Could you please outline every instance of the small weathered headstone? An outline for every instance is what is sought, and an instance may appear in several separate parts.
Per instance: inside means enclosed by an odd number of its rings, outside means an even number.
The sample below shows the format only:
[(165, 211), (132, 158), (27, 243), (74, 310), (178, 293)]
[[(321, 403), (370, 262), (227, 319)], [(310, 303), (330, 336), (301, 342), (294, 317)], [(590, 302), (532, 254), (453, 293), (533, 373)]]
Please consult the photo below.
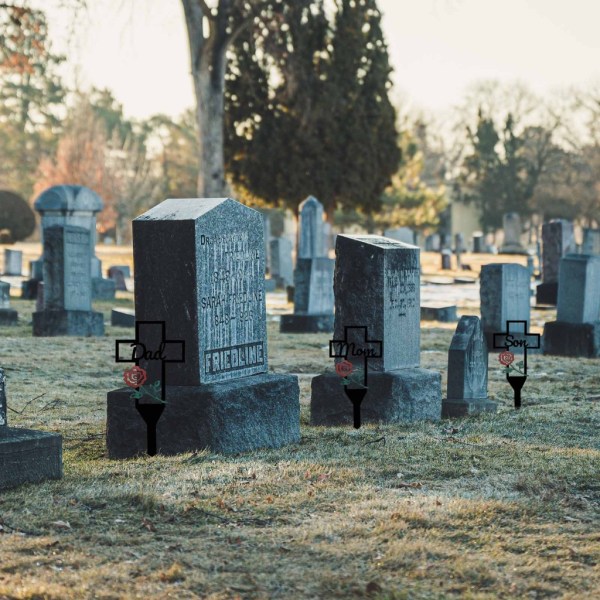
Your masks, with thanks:
[(441, 252), (441, 270), (452, 270), (452, 251), (449, 249), (443, 249)]
[(413, 230), (408, 227), (402, 227), (398, 228), (389, 229), (385, 230), (385, 237), (393, 239), (411, 245), (415, 245), (415, 234)]
[(596, 357), (600, 356), (600, 256), (596, 255), (569, 254), (560, 260), (557, 314), (557, 321), (545, 323), (543, 336), (544, 352), (548, 354), (567, 356)]
[[(216, 452), (234, 453), (267, 447), (279, 447), (299, 440), (299, 390), (296, 376), (268, 373), (265, 293), (264, 289), (265, 253), (261, 214), (229, 198), (204, 199), (172, 199), (162, 202), (133, 221), (135, 289), (135, 310), (137, 326), (145, 322), (163, 323), (170, 340), (180, 341), (185, 347), (185, 360), (168, 364), (164, 372), (166, 405), (156, 428), (157, 453), (170, 454), (208, 448)], [(146, 429), (127, 388), (108, 393), (107, 418), (107, 445), (110, 458), (123, 458), (145, 453), (147, 446)], [(150, 353), (161, 349), (150, 344), (145, 349)]]
[(440, 238), (439, 234), (431, 234), (426, 237), (425, 242), (425, 251), (432, 252), (436, 252), (440, 250)]
[(4, 275), (15, 276), (22, 276), (22, 259), (23, 253), (19, 250), (14, 250), (6, 248), (4, 252)]
[(474, 231), (472, 237), (473, 249), (473, 253), (484, 253), (484, 243), (485, 241), (483, 232), (479, 231)]
[(536, 287), (536, 303), (541, 304), (556, 304), (558, 293), (558, 275), (560, 259), (567, 254), (575, 252), (575, 242), (572, 222), (561, 219), (555, 219), (542, 225), (542, 283)]
[(15, 325), (18, 321), (18, 312), (10, 307), (10, 283), (6, 282), (0, 281), (0, 325)]
[(466, 416), (486, 412), (494, 412), (497, 404), (488, 400), (487, 390), (488, 372), (488, 354), (486, 342), (481, 327), (480, 319), (475, 316), (462, 316), (458, 324), (452, 339), (448, 354), (448, 367), (447, 396), (442, 403), (442, 418)]
[(27, 483), (38, 482), (48, 479), (60, 479), (62, 475), (62, 436), (55, 434), (19, 428), (8, 427), (7, 417), (6, 380), (4, 371), (0, 368), (0, 491)]
[(108, 275), (109, 279), (113, 280), (117, 291), (127, 291), (127, 288), (125, 280), (125, 275), (123, 271), (120, 267), (111, 267), (108, 271)]
[(583, 242), (582, 246), (581, 253), (587, 255), (600, 255), (600, 229), (584, 228), (583, 233)]
[(299, 219), (298, 246), (297, 259), (302, 258), (309, 258), (325, 256), (323, 241), (324, 240), (323, 225), (323, 206), (314, 196), (308, 196), (299, 206)]
[(92, 311), (91, 302), (92, 295), (89, 232), (86, 228), (67, 225), (57, 225), (46, 228), (44, 235), (44, 310), (33, 313), (33, 336), (59, 336), (63, 335), (84, 336), (100, 336), (104, 334), (103, 314)]
[[(335, 321), (334, 340), (345, 340), (349, 329), (364, 329), (364, 339), (382, 342), (381, 353), (369, 357), (368, 391), (361, 407), (363, 421), (380, 422), (410, 422), (425, 419), (439, 419), (441, 412), (440, 373), (420, 368), (420, 281), (419, 248), (388, 238), (372, 235), (340, 235), (336, 239), (336, 258), (334, 284), (335, 296)], [(353, 422), (353, 413), (338, 374), (324, 374), (312, 379), (311, 408), (311, 423), (315, 425), (333, 425)]]
[[(95, 255), (95, 246), (97, 237), (96, 228), (96, 214), (103, 209), (103, 203), (100, 197), (92, 190), (84, 186), (74, 185), (59, 185), (48, 188), (35, 200), (34, 207), (41, 217), (41, 241), (44, 246), (45, 232), (48, 227), (59, 225), (68, 225), (82, 227), (89, 231), (89, 255), (91, 276), (93, 281), (92, 294), (93, 299), (114, 299), (114, 283), (109, 280), (103, 280), (101, 272), (101, 262)], [(22, 282), (22, 298), (35, 299), (37, 294), (37, 282), (43, 280), (44, 274), (44, 253), (39, 259), (30, 262), (30, 279)]]
[(429, 304), (421, 306), (421, 320), (445, 322), (456, 322), (458, 318), (457, 315), (457, 306), (443, 303), (436, 304), (434, 303), (429, 303)]
[(482, 327), (490, 352), (493, 347), (493, 333), (506, 330), (506, 320), (517, 321), (526, 321), (529, 326), (530, 319), (530, 279), (528, 270), (521, 265), (506, 263), (482, 265), (480, 276), (480, 304)]
[(277, 286), (283, 288), (293, 283), (293, 274), (292, 245), (289, 239), (284, 237), (271, 239), (270, 244), (271, 266), (271, 277), (275, 279)]
[(108, 268), (107, 275), (110, 279), (112, 271), (115, 270), (120, 270), (125, 278), (130, 278), (131, 276), (131, 270), (129, 266), (130, 265), (113, 265)]
[(334, 260), (324, 256), (323, 241), (323, 207), (317, 199), (311, 196), (300, 205), (300, 223), (298, 254), (294, 276), (294, 313), (282, 315), (280, 325), (280, 331), (286, 333), (297, 333), (327, 331), (333, 331), (333, 280)]
[(503, 217), (504, 241), (499, 253), (512, 254), (525, 254), (526, 252), (521, 243), (522, 228), (521, 221), (519, 214), (514, 212), (506, 213)]

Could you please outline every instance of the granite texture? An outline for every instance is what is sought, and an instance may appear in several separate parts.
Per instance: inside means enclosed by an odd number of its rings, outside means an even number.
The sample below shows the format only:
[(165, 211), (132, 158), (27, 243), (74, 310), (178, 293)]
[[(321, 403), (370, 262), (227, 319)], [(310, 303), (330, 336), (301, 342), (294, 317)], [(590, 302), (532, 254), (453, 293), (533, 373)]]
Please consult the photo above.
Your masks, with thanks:
[[(157, 426), (157, 448), (159, 454), (174, 454), (199, 450), (207, 448), (214, 452), (233, 454), (264, 448), (276, 448), (300, 441), (299, 421), (300, 417), (299, 390), (297, 377), (285, 374), (260, 374), (224, 382), (185, 387), (166, 386), (166, 406)], [(131, 388), (123, 388), (109, 393), (107, 404), (107, 443), (109, 458), (127, 458), (146, 453), (147, 447), (146, 427), (135, 406), (135, 401), (130, 398)]]
[[(361, 423), (411, 423), (424, 420), (439, 420), (441, 415), (441, 377), (440, 372), (418, 368), (382, 372), (369, 372), (367, 393), (361, 404)], [(353, 425), (353, 409), (352, 404), (346, 395), (340, 377), (336, 374), (324, 374), (311, 379), (311, 425), (320, 426)]]
[(584, 323), (573, 323), (554, 321), (545, 323), (543, 334), (543, 348), (544, 354), (562, 356), (596, 358), (600, 356), (600, 321)]
[(169, 365), (169, 386), (191, 386), (238, 378), (267, 371), (266, 313), (265, 302), (265, 264), (262, 215), (256, 211), (228, 198), (176, 199), (167, 200), (133, 220), (133, 242), (135, 273), (135, 309), (137, 321), (166, 321), (169, 339), (185, 341), (186, 362)]
[(333, 314), (334, 301), (333, 283), (335, 260), (323, 257), (308, 259), (298, 258), (294, 275), (294, 314), (325, 315)]
[(600, 256), (592, 255), (570, 254), (561, 259), (559, 271), (559, 281), (557, 311), (557, 321), (573, 323), (592, 323), (600, 320)]

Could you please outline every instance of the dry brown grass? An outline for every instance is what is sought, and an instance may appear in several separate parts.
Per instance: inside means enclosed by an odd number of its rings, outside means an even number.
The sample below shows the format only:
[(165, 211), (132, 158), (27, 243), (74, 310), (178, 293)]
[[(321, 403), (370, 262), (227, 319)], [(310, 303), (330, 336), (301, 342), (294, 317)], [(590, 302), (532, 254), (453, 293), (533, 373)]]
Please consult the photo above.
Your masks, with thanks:
[[(406, 426), (365, 426), (357, 433), (347, 428), (316, 428), (308, 426), (310, 377), (327, 369), (327, 335), (282, 335), (275, 322), (269, 322), (269, 359), (273, 371), (300, 373), (302, 441), (295, 446), (228, 457), (204, 452), (173, 457), (146, 457), (124, 461), (108, 461), (103, 441), (106, 391), (120, 386), (121, 366), (113, 362), (113, 339), (129, 331), (110, 327), (101, 339), (60, 338), (35, 340), (27, 323), (34, 302), (14, 300), (23, 322), (17, 328), (0, 328), (0, 362), (7, 371), (10, 406), (23, 414), (9, 413), (13, 425), (62, 432), (64, 440), (65, 479), (0, 492), (0, 598), (66, 600), (84, 598), (371, 598), (397, 600), (404, 598), (595, 598), (600, 593), (600, 370), (598, 361), (532, 356), (522, 411), (511, 410), (511, 391), (490, 354), (490, 396), (500, 403), (497, 415)], [(453, 327), (423, 323), (422, 366), (443, 371)], [(107, 316), (112, 302), (97, 305)], [(131, 305), (131, 299), (124, 294), (117, 304)]]

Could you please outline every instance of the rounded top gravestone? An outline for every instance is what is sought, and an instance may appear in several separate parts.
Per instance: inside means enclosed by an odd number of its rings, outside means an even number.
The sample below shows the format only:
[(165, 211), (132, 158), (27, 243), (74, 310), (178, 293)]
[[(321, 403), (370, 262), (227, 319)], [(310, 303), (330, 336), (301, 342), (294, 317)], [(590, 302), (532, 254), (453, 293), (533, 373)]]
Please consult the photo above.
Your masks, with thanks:
[(323, 206), (314, 196), (308, 196), (299, 206), (300, 226), (298, 236), (298, 258), (314, 258), (324, 256), (323, 215)]
[(103, 206), (103, 202), (98, 194), (92, 190), (86, 187), (78, 185), (61, 185), (48, 188), (38, 196), (34, 204), (34, 208), (42, 215), (49, 211), (66, 211), (69, 213), (75, 213), (81, 211), (96, 213), (102, 210)]

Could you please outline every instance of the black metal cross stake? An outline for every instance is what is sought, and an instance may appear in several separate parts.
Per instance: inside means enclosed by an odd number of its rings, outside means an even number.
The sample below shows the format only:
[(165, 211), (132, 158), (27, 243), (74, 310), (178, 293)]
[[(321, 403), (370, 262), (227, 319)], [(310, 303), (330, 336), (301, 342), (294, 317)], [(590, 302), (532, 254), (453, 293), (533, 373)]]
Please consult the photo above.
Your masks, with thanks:
[[(332, 358), (343, 358), (347, 360), (351, 357), (350, 362), (354, 363), (362, 358), (363, 382), (363, 387), (355, 388), (351, 388), (349, 384), (344, 386), (346, 395), (353, 404), (353, 414), (354, 426), (357, 430), (361, 425), (361, 416), (360, 409), (362, 401), (367, 393), (368, 374), (368, 359), (373, 358), (381, 358), (383, 350), (383, 341), (379, 340), (371, 340), (367, 339), (367, 326), (344, 326), (344, 340), (330, 340), (329, 345), (329, 356)], [(350, 338), (361, 338), (356, 342), (351, 340)]]
[[(149, 382), (160, 382), (161, 401), (140, 402), (139, 398), (135, 398), (135, 406), (146, 424), (147, 428), (147, 455), (154, 456), (157, 452), (157, 424), (165, 408), (166, 394), (165, 372), (167, 363), (180, 363), (185, 361), (185, 342), (181, 340), (165, 340), (165, 321), (136, 321), (136, 335), (134, 340), (116, 340), (116, 362), (132, 362), (146, 370)], [(131, 358), (123, 358), (120, 350), (124, 350), (131, 353)]]
[[(523, 375), (506, 375), (508, 381), (514, 391), (514, 401), (515, 409), (520, 409), (521, 405), (521, 391), (527, 378), (527, 349), (540, 349), (540, 334), (527, 333), (527, 320), (506, 320), (506, 332), (493, 333), (493, 345), (494, 349), (499, 349), (503, 348), (508, 351), (511, 347), (518, 348), (523, 348)], [(512, 324), (522, 325), (523, 332), (511, 331), (510, 326)]]

